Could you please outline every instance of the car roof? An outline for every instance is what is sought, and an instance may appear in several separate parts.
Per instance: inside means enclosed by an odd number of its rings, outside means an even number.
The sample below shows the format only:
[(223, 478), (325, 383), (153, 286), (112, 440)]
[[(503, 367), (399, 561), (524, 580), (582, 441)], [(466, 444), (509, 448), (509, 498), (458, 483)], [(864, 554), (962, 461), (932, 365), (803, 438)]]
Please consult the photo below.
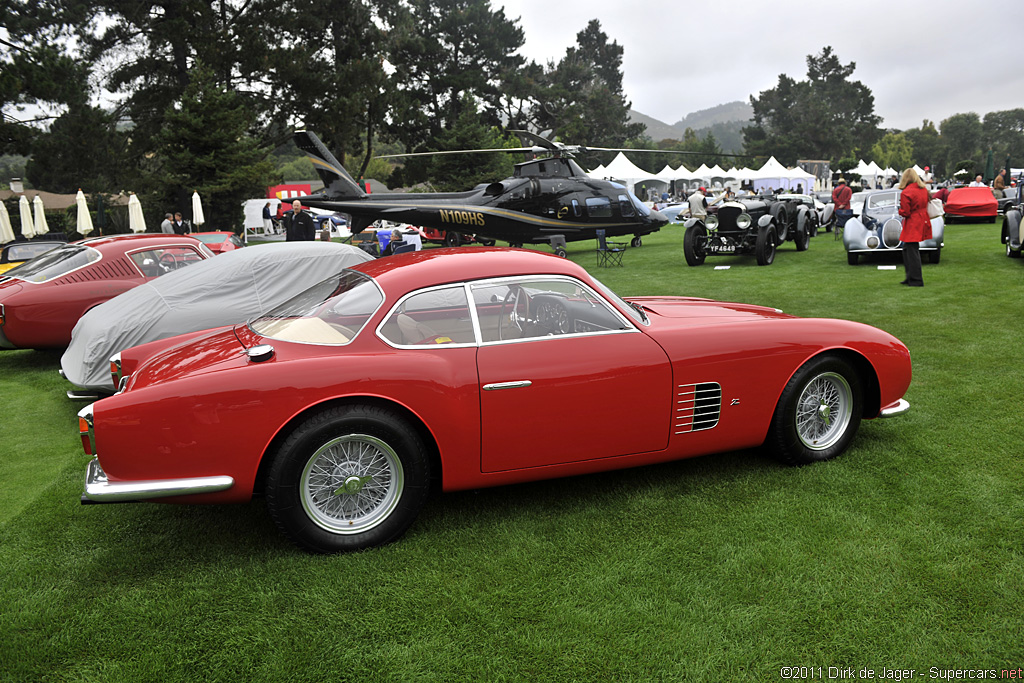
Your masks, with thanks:
[(590, 278), (585, 269), (570, 260), (548, 253), (530, 250), (490, 247), (460, 247), (424, 250), (391, 256), (356, 265), (353, 269), (373, 277), (385, 291), (397, 294), (427, 287), (450, 283), (508, 276), (536, 274), (566, 275), (589, 282)]
[(190, 242), (199, 243), (199, 240), (187, 235), (172, 235), (160, 233), (143, 233), (131, 235), (125, 234), (87, 238), (71, 244), (84, 245), (96, 248), (111, 244), (124, 243), (131, 247), (172, 243), (180, 244)]

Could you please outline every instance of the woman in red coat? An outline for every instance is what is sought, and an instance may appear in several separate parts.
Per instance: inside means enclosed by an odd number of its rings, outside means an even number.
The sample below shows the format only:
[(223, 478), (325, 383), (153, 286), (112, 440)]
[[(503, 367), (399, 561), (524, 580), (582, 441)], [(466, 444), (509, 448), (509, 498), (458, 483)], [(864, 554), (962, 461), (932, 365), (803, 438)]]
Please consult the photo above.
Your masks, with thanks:
[(919, 245), (921, 241), (932, 238), (931, 222), (927, 209), (930, 196), (924, 183), (913, 168), (908, 168), (903, 173), (899, 187), (901, 191), (899, 215), (904, 218), (900, 239), (903, 243), (903, 258), (905, 269), (905, 278), (900, 284), (917, 287), (923, 287), (922, 266)]

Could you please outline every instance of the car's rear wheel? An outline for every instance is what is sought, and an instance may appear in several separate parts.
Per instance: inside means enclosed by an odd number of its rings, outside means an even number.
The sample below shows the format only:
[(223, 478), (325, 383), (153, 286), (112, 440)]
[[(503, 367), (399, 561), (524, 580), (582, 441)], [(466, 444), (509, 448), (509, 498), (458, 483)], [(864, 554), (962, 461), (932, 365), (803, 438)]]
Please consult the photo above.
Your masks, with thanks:
[(771, 265), (775, 258), (777, 238), (777, 234), (774, 226), (769, 226), (759, 229), (755, 247), (755, 254), (758, 265), (762, 266)]
[(449, 247), (459, 247), (462, 243), (462, 237), (460, 233), (452, 231), (446, 231), (445, 238), (445, 245)]
[(278, 450), (268, 475), (266, 494), (270, 515), (285, 535), (298, 546), (312, 553), (328, 553), (360, 550), (388, 543), (403, 534), (416, 518), (427, 497), (429, 481), (429, 459), (425, 446), (416, 431), (396, 413), (385, 408), (357, 405), (329, 409), (306, 420), (284, 442)]
[(700, 224), (695, 224), (686, 229), (684, 236), (684, 254), (686, 262), (690, 266), (698, 266), (704, 263), (706, 256), (705, 248), (707, 240), (707, 231), (704, 225)]
[(827, 354), (810, 359), (792, 377), (783, 391), (774, 413), (766, 444), (777, 458), (788, 464), (801, 465), (830, 459), (844, 452), (855, 435), (861, 421), (863, 394), (860, 378), (851, 366), (840, 357)]

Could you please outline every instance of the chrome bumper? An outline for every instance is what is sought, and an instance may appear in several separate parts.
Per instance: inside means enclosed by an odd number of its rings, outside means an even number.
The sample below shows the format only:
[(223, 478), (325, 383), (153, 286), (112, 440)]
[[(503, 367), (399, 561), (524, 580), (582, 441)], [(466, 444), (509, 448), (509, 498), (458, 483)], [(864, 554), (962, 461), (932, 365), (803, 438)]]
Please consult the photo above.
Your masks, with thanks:
[(881, 410), (879, 416), (881, 418), (888, 418), (898, 416), (904, 414), (909, 410), (910, 406), (909, 402), (901, 398), (896, 405)]
[(233, 478), (229, 476), (218, 476), (176, 479), (138, 481), (128, 482), (109, 482), (97, 459), (90, 460), (87, 470), (83, 503), (112, 503), (145, 500), (168, 497), (218, 492), (233, 487)]

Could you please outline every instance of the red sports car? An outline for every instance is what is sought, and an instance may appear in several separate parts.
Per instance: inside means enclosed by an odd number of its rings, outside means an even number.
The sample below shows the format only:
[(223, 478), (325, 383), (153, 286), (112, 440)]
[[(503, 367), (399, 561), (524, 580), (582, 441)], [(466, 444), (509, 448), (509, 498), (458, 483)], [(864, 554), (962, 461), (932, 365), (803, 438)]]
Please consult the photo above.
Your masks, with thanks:
[(984, 187), (964, 187), (953, 189), (950, 193), (945, 204), (945, 219), (947, 223), (952, 219), (963, 219), (968, 222), (987, 222), (994, 223), (996, 219), (998, 204), (990, 188)]
[(270, 515), (288, 538), (311, 553), (356, 550), (393, 541), (414, 522), (434, 479), (449, 491), (592, 473), (764, 445), (786, 463), (801, 464), (834, 458), (848, 448), (862, 420), (901, 414), (910, 407), (903, 397), (912, 377), (909, 351), (898, 339), (874, 327), (842, 320), (797, 318), (772, 308), (683, 297), (620, 298), (571, 261), (534, 251), (483, 248), (420, 251), (363, 263), (342, 271), (250, 323), (180, 336), (130, 349), (111, 360), (120, 391), (81, 410), (79, 427), (89, 462), (83, 502), (115, 502), (146, 499), (196, 503), (240, 502), (265, 493)]
[(215, 254), (219, 254), (241, 248), (245, 246), (241, 239), (231, 231), (221, 231), (219, 232), (208, 232), (190, 233), (190, 236), (194, 237), (202, 242)]
[(92, 307), (165, 273), (211, 257), (212, 253), (198, 240), (184, 235), (142, 234), (93, 238), (63, 245), (25, 262), (0, 276), (0, 349), (35, 348), (65, 348), (70, 343), (72, 330), (81, 316)]

